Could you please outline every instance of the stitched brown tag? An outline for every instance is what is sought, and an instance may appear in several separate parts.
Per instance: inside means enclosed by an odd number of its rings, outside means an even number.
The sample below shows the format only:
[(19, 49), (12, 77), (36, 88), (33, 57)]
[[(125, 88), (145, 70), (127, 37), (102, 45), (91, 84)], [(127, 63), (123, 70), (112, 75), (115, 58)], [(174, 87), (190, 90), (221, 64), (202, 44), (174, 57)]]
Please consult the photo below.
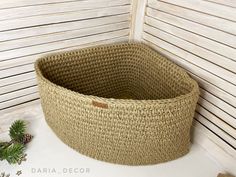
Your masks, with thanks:
[(92, 105), (96, 107), (98, 107), (106, 109), (108, 108), (108, 104), (95, 101), (92, 101)]

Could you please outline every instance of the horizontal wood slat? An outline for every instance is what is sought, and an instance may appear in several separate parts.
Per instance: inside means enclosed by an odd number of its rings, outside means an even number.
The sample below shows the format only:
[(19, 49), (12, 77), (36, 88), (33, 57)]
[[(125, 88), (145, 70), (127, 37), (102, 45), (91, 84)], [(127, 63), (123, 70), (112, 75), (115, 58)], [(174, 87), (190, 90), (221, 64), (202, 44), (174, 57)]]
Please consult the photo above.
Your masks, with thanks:
[[(94, 43), (96, 43), (96, 38), (93, 38), (89, 36), (85, 37), (82, 37), (80, 42), (78, 45), (68, 46), (65, 47), (60, 49), (52, 50), (48, 50), (44, 52), (41, 51), (41, 53), (15, 58), (8, 60), (0, 61), (0, 70), (6, 69), (8, 68), (15, 67), (23, 65), (32, 63), (34, 62), (36, 58), (38, 58), (43, 55), (45, 55), (52, 52), (62, 51), (66, 50), (70, 50), (83, 47), (90, 46), (89, 43), (89, 42)], [(111, 42), (116, 40), (115, 37), (111, 37)], [(88, 43), (89, 44), (84, 44), (83, 40), (84, 41), (86, 41), (86, 38)], [(106, 41), (102, 40), (102, 41), (106, 43)], [(120, 38), (119, 35), (118, 38)], [(120, 40), (118, 39), (117, 39), (118, 41)], [(81, 43), (82, 41), (82, 44), (79, 44)], [(108, 35), (110, 34), (109, 32)], [(109, 42), (108, 40), (107, 42)], [(115, 39), (112, 39), (113, 38)]]
[(0, 79), (10, 77), (8, 76), (16, 75), (27, 72), (33, 71), (34, 67), (33, 64), (29, 64), (27, 65), (20, 66), (18, 67), (14, 67), (9, 69), (3, 70), (0, 71)]
[(38, 1), (32, 0), (13, 0), (9, 1), (1, 1), (0, 4), (0, 9), (13, 8), (23, 7), (26, 6), (35, 6), (45, 4), (62, 3), (73, 1), (77, 1), (75, 0), (42, 0)]
[[(128, 35), (124, 35), (122, 30), (117, 32), (114, 32), (102, 34), (103, 35), (93, 36), (89, 36), (82, 39), (80, 39), (80, 43), (76, 44), (78, 45), (74, 44), (73, 46), (66, 47), (58, 50), (50, 51), (46, 52), (48, 53), (42, 53), (34, 55), (29, 57), (30, 63), (34, 62), (37, 58), (44, 56), (50, 53), (60, 52), (65, 51), (71, 50), (75, 50), (79, 48), (88, 47), (94, 45), (105, 44), (115, 42), (127, 41), (128, 37)], [(27, 73), (26, 73), (9, 77), (2, 79), (1, 78), (0, 87), (22, 81), (35, 78), (35, 76), (34, 72), (29, 72)]]
[(231, 136), (230, 136), (207, 119), (203, 116), (197, 113), (195, 113), (195, 119), (205, 126), (209, 129), (216, 134), (225, 141), (231, 146), (235, 149), (236, 149), (236, 140)]
[(233, 109), (235, 109), (236, 107), (236, 97), (230, 94), (216, 86), (212, 84), (206, 80), (201, 78), (200, 77), (195, 75), (196, 74), (191, 73), (191, 77), (196, 80), (201, 88), (211, 93), (225, 102), (230, 105), (232, 105)]
[(234, 157), (231, 147), (216, 135), (210, 131), (200, 123), (196, 121), (193, 121), (193, 125), (191, 130), (192, 134), (192, 139), (193, 143), (197, 144), (204, 148), (210, 156), (214, 157), (214, 159), (218, 162), (220, 162), (220, 164), (224, 170), (230, 173), (235, 174), (236, 174), (235, 163), (236, 165), (236, 160)]
[(6, 86), (11, 85), (11, 84), (20, 82), (25, 81), (30, 79), (35, 78), (35, 76), (34, 72), (28, 72), (30, 73), (25, 73), (18, 75), (13, 76), (5, 78), (0, 80), (0, 88), (4, 86)]
[(0, 9), (14, 8), (18, 8), (28, 6), (38, 6), (48, 4), (65, 3), (79, 1), (92, 2), (96, 3), (94, 2), (105, 2), (103, 1), (107, 2), (112, 1), (114, 0), (42, 0), (38, 1), (32, 0), (14, 0), (8, 1), (4, 0), (0, 2)]
[(19, 104), (11, 106), (12, 107), (5, 108), (1, 110), (0, 111), (1, 114), (3, 114), (18, 110), (18, 109), (22, 109), (29, 106), (36, 104), (39, 104), (40, 103), (40, 99), (38, 98), (34, 99), (33, 99)]
[(18, 105), (31, 100), (38, 99), (39, 97), (39, 95), (37, 91), (36, 93), (34, 93), (30, 94), (15, 98), (15, 99), (10, 100), (3, 102), (0, 103), (0, 111), (7, 108), (11, 107), (15, 105)]
[[(226, 59), (225, 58), (215, 54), (203, 48), (199, 47), (180, 38), (170, 34), (164, 31), (159, 29), (145, 24), (144, 27), (144, 31), (149, 32), (147, 33), (152, 34), (166, 41), (167, 39), (169, 43), (170, 43), (180, 48), (186, 50), (182, 52), (182, 55), (186, 55), (185, 59), (192, 63), (201, 67), (202, 68), (207, 69), (209, 72), (214, 73), (226, 80), (230, 81), (231, 83), (236, 84), (236, 73), (231, 73), (236, 71), (235, 70), (236, 66), (236, 62)], [(228, 71), (221, 67), (222, 66), (226, 68), (233, 72)]]
[(200, 0), (175, 0), (177, 1), (169, 0), (160, 0), (164, 2), (165, 2), (186, 8), (187, 9), (189, 9), (204, 13), (221, 18), (227, 19), (232, 21), (236, 22), (236, 18), (235, 20), (236, 15), (236, 11), (233, 9), (232, 8), (216, 4), (211, 3), (206, 1)]
[[(55, 33), (48, 35), (39, 36), (30, 38), (31, 39), (24, 40), (20, 40), (20, 44), (24, 44), (19, 46), (29, 45), (28, 46), (30, 47), (26, 47), (18, 48), (13, 50), (9, 50), (0, 52), (1, 55), (0, 62), (6, 60), (14, 58), (20, 58), (18, 57), (28, 56), (36, 53), (43, 52), (50, 50), (54, 50), (62, 48), (71, 44), (83, 37), (99, 34), (103, 34), (107, 32), (112, 32), (120, 30), (126, 31), (126, 36), (128, 29), (129, 25), (128, 22), (120, 22), (122, 23), (118, 23), (101, 26), (83, 29), (78, 30)], [(38, 41), (38, 45), (30, 45), (31, 40), (36, 40)], [(47, 46), (46, 48), (44, 47)]]
[(231, 137), (235, 139), (236, 137), (236, 129), (232, 127), (221, 119), (213, 114), (213, 113), (210, 112), (199, 104), (198, 104), (196, 109), (197, 113), (205, 117), (205, 119), (206, 119), (220, 128), (224, 131), (228, 133)]
[(37, 83), (36, 79), (27, 79), (29, 80), (25, 80), (11, 84), (4, 86), (0, 87), (0, 95), (12, 92), (25, 88), (32, 86), (38, 85), (37, 84)]
[(107, 1), (100, 2), (92, 1), (86, 0), (88, 1), (69, 1), (66, 3), (56, 3), (44, 4), (36, 6), (27, 6), (18, 8), (14, 8), (0, 9), (0, 20), (6, 20), (18, 18), (28, 17), (32, 16), (45, 15), (59, 13), (63, 13), (77, 11), (81, 11), (95, 9), (107, 7), (117, 6), (121, 6), (129, 4), (129, 1), (125, 0)]
[[(197, 69), (195, 73), (194, 66), (196, 65), (190, 65), (192, 64), (187, 62), (182, 58), (178, 57), (178, 56), (173, 54), (169, 52), (168, 51), (168, 47), (167, 50), (166, 50), (164, 45), (160, 45), (158, 46), (155, 44), (162, 44), (160, 43), (166, 44), (163, 41), (159, 40), (153, 40), (153, 38), (148, 38), (148, 34), (144, 34), (143, 38), (147, 40), (146, 43), (162, 53), (172, 60), (174, 62), (180, 66), (184, 68), (188, 71), (188, 73), (192, 75), (193, 72), (194, 74), (194, 75), (198, 73), (204, 73), (200, 70), (199, 72)], [(213, 110), (214, 113), (216, 113), (220, 114), (222, 118), (227, 117), (232, 121), (234, 122), (235, 120), (235, 118), (234, 118), (228, 114), (222, 113), (221, 109), (220, 109), (215, 106), (212, 110)], [(202, 83), (204, 84), (200, 78), (198, 81), (200, 84), (201, 82), (200, 86), (203, 86), (201, 85)], [(235, 102), (236, 100), (235, 96), (234, 98), (233, 96), (232, 102)], [(205, 106), (208, 105), (205, 101)], [(199, 100), (200, 100), (204, 101), (200, 98)], [(220, 105), (218, 104), (218, 106), (222, 106)], [(213, 89), (215, 89), (214, 86)], [(147, 35), (147, 37), (145, 36)]]
[(203, 78), (207, 81), (218, 87), (231, 94), (234, 96), (236, 96), (236, 87), (227, 81), (211, 73), (206, 70), (202, 69), (202, 68), (195, 65), (190, 62), (186, 61), (186, 58), (188, 58), (188, 55), (183, 56), (186, 52), (186, 51), (161, 39), (151, 35), (147, 33), (144, 33), (143, 36), (144, 39), (153, 43), (153, 44), (157, 44), (162, 48), (172, 53), (181, 58), (184, 58), (181, 60), (177, 60), (174, 62), (180, 65), (184, 68), (190, 71), (194, 74), (199, 76), (199, 77)]
[(149, 6), (154, 8), (155, 9), (171, 14), (188, 20), (193, 21), (206, 26), (211, 27), (216, 29), (221, 30), (228, 33), (236, 35), (236, 24), (233, 22), (228, 20), (217, 18), (219, 17), (212, 16), (205, 13), (198, 12), (193, 10), (191, 10), (178, 6), (160, 1), (154, 0), (149, 0)]
[(32, 26), (46, 25), (64, 22), (71, 21), (79, 20), (98, 17), (103, 17), (111, 15), (115, 15), (124, 13), (128, 13), (130, 10), (130, 5), (125, 5), (127, 6), (122, 6), (112, 7), (97, 9), (88, 10), (80, 12), (80, 11), (64, 13), (52, 14), (37, 16), (15, 19), (3, 21), (0, 21), (0, 25), (1, 27), (0, 31), (12, 30), (14, 29), (25, 28), (34, 27)]
[(125, 14), (121, 14), (104, 17), (100, 17), (92, 19), (84, 19), (79, 21), (75, 21), (63, 23), (53, 24), (42, 26), (36, 26), (36, 27), (20, 29), (1, 32), (0, 33), (0, 42), (6, 41), (6, 43), (9, 42), (14, 41), (13, 45), (15, 41), (16, 45), (18, 41), (13, 39), (18, 39), (43, 35), (65, 31), (70, 31), (75, 30), (92, 27), (97, 26), (119, 22), (126, 21), (129, 19), (129, 15), (130, 14), (126, 13)]
[[(193, 67), (196, 65), (192, 65), (184, 60), (184, 59), (162, 48), (158, 46), (150, 41), (146, 40), (143, 41), (160, 52), (165, 55), (175, 63), (180, 66), (186, 69), (186, 71), (190, 74), (192, 78), (196, 80), (201, 88), (215, 95), (219, 98), (221, 99), (228, 104), (233, 107), (233, 110), (236, 106), (236, 97), (226, 92), (218, 87), (214, 85), (208, 81), (200, 77), (193, 73), (194, 70), (187, 68), (188, 64), (189, 65)], [(198, 73), (200, 73), (204, 71), (205, 70), (199, 70), (202, 71)], [(147, 34), (144, 33), (144, 38)]]
[[(9, 63), (18, 62), (20, 66), (20, 64), (26, 64), (34, 62), (39, 57), (48, 53), (66, 50), (72, 49), (81, 46), (79, 45), (84, 45), (95, 42), (107, 40), (124, 36), (128, 37), (127, 36), (129, 32), (129, 29), (122, 29), (120, 30), (92, 35), (79, 38), (74, 38), (70, 40), (59, 41), (48, 44), (46, 44), (19, 49), (16, 50), (19, 52), (18, 55), (12, 54), (16, 56), (16, 57), (13, 61), (13, 62), (10, 61), (12, 60), (7, 60), (0, 63), (6, 63), (9, 67)], [(1, 73), (6, 75), (6, 74), (3, 69)], [(10, 51), (8, 53), (11, 55)], [(27, 56), (25, 54), (28, 52)], [(22, 61), (22, 63), (21, 63), (18, 61)], [(19, 56), (24, 55), (21, 57)], [(25, 65), (21, 66), (24, 67), (24, 66)]]
[(236, 118), (235, 111), (235, 107), (231, 105), (229, 104), (231, 103), (227, 103), (220, 98), (212, 94), (211, 92), (204, 89), (200, 87), (200, 92), (202, 97), (214, 105), (223, 110), (224, 110), (233, 117)]
[(198, 101), (199, 103), (200, 104), (209, 111), (213, 113), (217, 116), (221, 118), (230, 125), (236, 129), (236, 118), (232, 116), (225, 112), (225, 110), (223, 110), (215, 106), (205, 99), (201, 97), (200, 97)]
[[(204, 49), (208, 49), (210, 51), (218, 54), (219, 55), (223, 56), (232, 60), (235, 60), (236, 56), (236, 49), (230, 47), (216, 42), (209, 39), (196, 34), (183, 29), (179, 28), (167, 23), (156, 19), (152, 17), (146, 16), (145, 19), (146, 24), (148, 24), (157, 28), (162, 29), (167, 32), (176, 36), (187, 41), (195, 44), (204, 48)], [(235, 64), (235, 62), (224, 59), (225, 60), (231, 63)]]
[(219, 4), (222, 5), (223, 5), (236, 8), (236, 4), (235, 0), (203, 0), (206, 1)]
[[(235, 160), (234, 156), (235, 158), (236, 156), (236, 152), (234, 148), (227, 143), (213, 132), (206, 127), (205, 125), (200, 122), (196, 120), (193, 121), (193, 126), (196, 130), (197, 132), (200, 131), (204, 134), (204, 136), (211, 140), (213, 142), (218, 146), (216, 147), (220, 147)], [(193, 132), (194, 134), (194, 129)], [(207, 148), (206, 146), (205, 148)]]
[(147, 15), (175, 26), (186, 30), (213, 40), (224, 44), (229, 46), (233, 48), (236, 48), (236, 43), (235, 36), (231, 34), (226, 33), (212, 28), (196, 23), (182, 18), (163, 12), (148, 7), (147, 10)]
[(3, 102), (10, 100), (16, 99), (16, 98), (24, 96), (32, 93), (36, 93), (38, 90), (37, 86), (33, 86), (31, 87), (30, 87), (19, 90), (12, 92), (10, 92), (6, 94), (0, 96), (0, 103)]

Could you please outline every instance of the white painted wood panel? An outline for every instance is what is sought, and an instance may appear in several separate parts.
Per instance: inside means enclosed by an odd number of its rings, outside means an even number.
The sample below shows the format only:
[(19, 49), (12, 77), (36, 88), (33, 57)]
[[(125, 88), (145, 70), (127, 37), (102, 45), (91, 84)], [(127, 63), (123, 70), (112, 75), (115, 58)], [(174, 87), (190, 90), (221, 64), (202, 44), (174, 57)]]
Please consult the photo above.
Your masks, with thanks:
[[(209, 0), (178, 0), (174, 1), (168, 0), (148, 0), (145, 18), (143, 26), (142, 41), (166, 56), (175, 63), (186, 70), (199, 84), (200, 88), (200, 94), (193, 124), (194, 128), (193, 131), (194, 137), (193, 141), (198, 143), (217, 158), (226, 168), (231, 173), (235, 172), (234, 167), (229, 163), (236, 162), (236, 93), (236, 37), (236, 12), (233, 1)], [(212, 151), (212, 147), (218, 151)]]
[[(83, 29), (78, 30), (68, 31), (57, 33), (53, 33), (48, 35), (38, 36), (20, 40), (19, 45), (19, 46), (23, 46), (23, 47), (12, 50), (2, 51), (0, 61), (31, 55), (37, 53), (44, 52), (50, 50), (54, 50), (62, 48), (71, 44), (75, 41), (82, 40), (81, 38), (84, 37), (99, 34), (104, 34), (110, 32), (110, 33), (116, 31), (124, 31), (125, 35), (129, 34), (128, 33), (128, 22), (121, 22), (123, 23), (118, 23), (101, 26)], [(33, 42), (33, 45), (31, 45), (31, 41), (36, 41), (38, 41), (36, 46)], [(24, 47), (24, 45), (28, 46), (30, 47)]]
[(230, 115), (226, 112), (225, 111), (227, 110), (224, 110), (221, 108), (215, 106), (211, 103), (205, 99), (201, 97), (200, 96), (198, 103), (204, 107), (209, 111), (213, 113), (217, 116), (219, 117), (231, 126), (236, 130), (236, 121), (235, 117), (234, 117)]
[(227, 113), (234, 117), (236, 117), (235, 114), (235, 107), (231, 105), (230, 104), (225, 102), (220, 96), (218, 97), (212, 94), (215, 92), (210, 93), (212, 92), (205, 90), (202, 88), (200, 88), (200, 92), (202, 97), (214, 105), (222, 109), (222, 110), (226, 110)]
[[(60, 32), (76, 30), (85, 28), (94, 27), (107, 24), (111, 24), (113, 23), (127, 21), (128, 18), (129, 20), (129, 15), (130, 14), (126, 13), (125, 14), (121, 14), (98, 18), (89, 19), (85, 19), (80, 21), (68, 21), (65, 26), (65, 24), (63, 23), (53, 24), (42, 26), (38, 26), (30, 28), (17, 29), (8, 31), (0, 32), (0, 42), (2, 42), (6, 41), (6, 43), (11, 41), (15, 39), (18, 39), (43, 35)], [(14, 41), (18, 44), (18, 40)]]
[(26, 6), (18, 8), (12, 8), (0, 9), (0, 21), (2, 20), (6, 20), (20, 18), (33, 16), (44, 15), (59, 13), (63, 13), (77, 11), (82, 11), (86, 10), (97, 9), (107, 7), (117, 6), (121, 6), (129, 4), (129, 1), (125, 0), (107, 1), (100, 2), (98, 1), (84, 0), (86, 1), (69, 1), (66, 3), (53, 3), (40, 5), (34, 6)]
[(30, 94), (15, 98), (16, 99), (12, 99), (4, 102), (0, 102), (0, 111), (7, 108), (17, 105), (33, 100), (38, 99), (39, 97), (39, 95), (37, 91), (36, 93), (34, 93)]
[(174, 62), (180, 65), (187, 70), (196, 75), (202, 78), (225, 91), (234, 96), (236, 96), (236, 89), (235, 85), (232, 84), (216, 75), (215, 75), (204, 69), (195, 65), (190, 62), (189, 62), (185, 59), (188, 58), (189, 55), (192, 56), (192, 54), (188, 53), (184, 50), (163, 40), (147, 33), (144, 33), (142, 38), (154, 44), (158, 44), (158, 46), (168, 51), (181, 58), (183, 58), (181, 60), (177, 60)]
[[(234, 166), (236, 165), (232, 165), (232, 163), (235, 164), (234, 162), (236, 162), (236, 158), (235, 149), (230, 146), (217, 135), (213, 132), (206, 128), (202, 125), (198, 124), (198, 126), (194, 126), (196, 130), (195, 131), (193, 138), (193, 142), (197, 143), (204, 147), (214, 158), (216, 158), (219, 163), (221, 163), (227, 171), (227, 172), (235, 174), (235, 170)], [(173, 55), (167, 51), (166, 51), (161, 48), (155, 47), (158, 50), (162, 53), (169, 57), (173, 57), (174, 56), (174, 59), (178, 58)], [(204, 134), (200, 134), (201, 131), (204, 131)], [(212, 142), (212, 144), (208, 144), (211, 142)], [(196, 123), (193, 124), (196, 125)]]
[[(211, 104), (209, 106), (209, 102), (205, 101), (201, 98), (200, 97), (199, 101), (210, 110), (216, 114), (218, 114), (218, 115), (226, 120), (227, 118), (230, 122), (231, 121), (231, 124), (236, 125), (235, 123), (232, 123), (236, 121), (236, 119), (228, 114), (229, 113), (225, 113), (225, 108), (224, 111), (220, 110), (223, 108), (219, 104), (217, 105), (221, 107), (221, 109), (217, 108), (217, 107)], [(204, 75), (202, 74), (207, 74), (207, 71), (206, 73), (202, 72), (205, 70), (199, 70), (201, 69), (190, 63), (186, 62), (183, 58), (178, 58), (177, 54), (176, 56), (173, 57), (177, 60), (172, 60), (176, 63), (189, 71), (190, 74), (192, 74), (192, 73), (200, 75), (200, 72), (204, 78)], [(145, 33), (143, 37), (147, 40), (153, 43), (153, 44), (158, 43), (159, 45), (159, 46), (168, 51), (172, 50), (171, 49), (166, 47), (168, 45), (160, 45), (162, 44), (166, 44), (165, 42), (157, 39), (155, 41), (155, 38)], [(232, 102), (229, 103), (235, 103), (236, 99), (235, 97), (233, 97)], [(152, 44), (148, 43), (148, 44), (153, 46)], [(201, 80), (198, 81), (201, 83)], [(169, 57), (172, 55), (168, 55)], [(226, 104), (227, 106), (226, 102), (224, 105)], [(158, 49), (160, 48), (155, 48)], [(204, 95), (203, 96), (205, 99)], [(195, 69), (196, 67), (196, 71)], [(228, 106), (230, 107), (230, 105)], [(231, 111), (232, 114), (232, 110)], [(212, 76), (213, 78), (213, 75)], [(232, 106), (231, 108), (232, 109)]]
[(226, 5), (227, 6), (236, 8), (236, 1), (234, 0), (204, 0), (206, 1), (219, 4), (222, 5)]
[(34, 70), (34, 63), (36, 59), (51, 53), (78, 49), (84, 47), (114, 42), (125, 41), (129, 39), (130, 32), (131, 12), (130, 0), (85, 0), (81, 1), (75, 0), (44, 0), (40, 1), (24, 0), (13, 0), (11, 1), (1, 1), (0, 4), (0, 80), (0, 113), (12, 110), (16, 107), (21, 107), (21, 105), (28, 105), (29, 102), (38, 100), (38, 93)]
[(228, 135), (230, 134), (224, 133), (226, 132), (216, 126), (215, 124), (211, 122), (200, 114), (199, 113), (195, 113), (195, 119), (205, 126), (211, 131), (218, 135), (220, 137), (226, 142), (230, 144), (230, 147), (231, 145), (234, 150), (236, 147), (236, 140), (231, 136)]
[(24, 96), (32, 93), (36, 93), (38, 90), (37, 86), (33, 86), (31, 87), (26, 88), (19, 90), (15, 90), (17, 91), (6, 93), (8, 94), (1, 95), (0, 99), (0, 103), (3, 102), (3, 105), (5, 101), (11, 100), (15, 100), (16, 98)]
[(235, 36), (231, 34), (208, 27), (191, 21), (163, 12), (155, 10), (155, 9), (147, 7), (147, 14), (152, 17), (170, 24), (177, 27), (181, 28), (207, 38), (211, 39), (220, 43), (222, 43), (229, 46), (233, 48), (236, 48), (236, 43)]
[(9, 77), (10, 76), (16, 75), (32, 71), (35, 70), (32, 68), (34, 68), (33, 64), (26, 64), (28, 65), (17, 66), (19, 67), (14, 67), (7, 69), (1, 70), (0, 73), (0, 79)]
[[(227, 59), (221, 56), (207, 50), (194, 44), (175, 36), (168, 33), (164, 31), (159, 29), (145, 24), (144, 26), (144, 30), (150, 34), (152, 34), (166, 41), (168, 38), (168, 42), (180, 48), (189, 51), (187, 52), (183, 52), (182, 50), (182, 55), (188, 56), (189, 57), (185, 57), (188, 61), (203, 68), (207, 68), (208, 72), (214, 73), (226, 80), (230, 81), (234, 84), (236, 84), (236, 73), (235, 75), (236, 62)], [(226, 69), (230, 70), (231, 72), (227, 71)]]
[(33, 16), (24, 18), (15, 19), (0, 21), (0, 25), (1, 27), (0, 31), (10, 30), (36, 26), (43, 25), (47, 25), (57, 23), (61, 23), (63, 22), (79, 20), (91, 18), (103, 17), (111, 15), (115, 15), (124, 13), (128, 13), (130, 10), (130, 5), (125, 5), (127, 6), (118, 6), (110, 7), (99, 9), (93, 9), (91, 10), (71, 12), (65, 13), (49, 14), (37, 16)]
[(176, 1), (170, 0), (160, 0), (164, 2), (165, 2), (186, 8), (186, 9), (190, 9), (204, 13), (221, 18), (230, 20), (236, 22), (235, 15), (236, 17), (236, 13), (235, 9), (229, 7), (211, 3), (206, 1), (200, 0), (174, 0)]
[(209, 92), (213, 95), (220, 99), (224, 102), (226, 102), (226, 104), (232, 105), (233, 109), (234, 108), (236, 107), (236, 97), (230, 94), (218, 87), (212, 84), (206, 80), (192, 73), (191, 72), (191, 77), (196, 80), (201, 88), (204, 89)]
[[(33, 62), (38, 58), (44, 56), (50, 53), (60, 52), (64, 51), (73, 50), (80, 48), (86, 47), (90, 46), (95, 45), (110, 43), (114, 42), (127, 41), (128, 37), (128, 34), (123, 32), (124, 31), (119, 31), (117, 32), (106, 33), (104, 34), (100, 34), (96, 36), (90, 36), (80, 39), (80, 43), (74, 44), (71, 46), (67, 47), (57, 50), (48, 51), (47, 53), (41, 53), (34, 55), (29, 59), (33, 60), (29, 62)], [(22, 74), (9, 77), (1, 79), (0, 86), (0, 87), (18, 82), (24, 81), (26, 80), (35, 78), (35, 74), (34, 72), (30, 72), (28, 73)]]
[(6, 85), (1, 87), (0, 91), (0, 95), (1, 95), (12, 92), (23, 89), (24, 88), (26, 88), (37, 85), (37, 83), (36, 79), (28, 79), (30, 80), (26, 80), (19, 82), (15, 82), (17, 83)]
[(13, 111), (18, 111), (20, 109), (26, 109), (30, 106), (34, 105), (38, 104), (36, 105), (40, 104), (40, 100), (39, 98), (37, 99), (31, 100), (27, 102), (26, 102), (16, 105), (13, 106), (8, 108), (4, 108), (4, 109), (0, 111), (2, 115), (6, 113), (7, 114)]
[(233, 174), (236, 174), (236, 170), (235, 166), (236, 160), (234, 157), (234, 151), (232, 147), (231, 147), (221, 139), (215, 134), (198, 122), (197, 121), (193, 121), (193, 127), (192, 131), (193, 139), (194, 143), (196, 143), (202, 146), (209, 154), (215, 158), (217, 162), (222, 162), (221, 164), (224, 168), (226, 172)]
[[(0, 3), (0, 9), (15, 8), (23, 7), (28, 6), (37, 6), (47, 4), (66, 3), (71, 2), (80, 1), (82, 0), (42, 0), (38, 1), (32, 0), (14, 0), (8, 1), (6, 0), (2, 0)], [(83, 0), (81, 1), (92, 2), (102, 2), (107, 1), (105, 2), (114, 1), (112, 0)]]
[(167, 3), (165, 2), (154, 0), (149, 0), (149, 6), (154, 8), (154, 9), (162, 11), (179, 17), (192, 21), (196, 22), (203, 25), (217, 29), (232, 34), (236, 35), (236, 24), (233, 22), (225, 19), (210, 15), (206, 13), (202, 13), (194, 10), (187, 9), (183, 7), (174, 5), (174, 4), (169, 3), (169, 0)]
[(45, 4), (59, 3), (63, 3), (73, 1), (77, 1), (75, 0), (42, 0), (38, 1), (32, 0), (13, 0), (9, 1), (5, 0), (2, 0), (0, 4), (0, 9), (12, 8), (28, 6), (35, 6)]
[(232, 137), (236, 137), (236, 132), (234, 127), (229, 126), (229, 124), (228, 124), (218, 117), (214, 115), (214, 114), (210, 112), (205, 108), (203, 107), (199, 104), (198, 104), (196, 109), (197, 113), (205, 117), (205, 119), (206, 119), (210, 121), (209, 124), (213, 124), (217, 126), (226, 132)]
[(21, 75), (16, 75), (11, 77), (3, 78), (0, 80), (0, 85), (1, 91), (3, 86), (7, 86), (12, 84), (24, 81), (34, 78), (35, 78), (35, 76), (34, 72), (28, 72), (30, 73), (19, 74)]
[[(199, 35), (180, 28), (175, 26), (156, 19), (152, 17), (146, 16), (145, 19), (145, 23), (160, 29), (165, 29), (164, 31), (174, 35), (189, 42), (198, 45), (196, 46), (201, 46), (202, 48), (210, 50), (210, 51), (218, 54), (232, 60), (235, 60), (236, 56), (236, 49), (233, 48), (216, 42), (204, 37)], [(235, 64), (235, 62), (232, 62), (227, 60), (227, 61), (232, 63)]]
[[(121, 41), (126, 39), (127, 41), (127, 36), (120, 36), (116, 37), (110, 39), (112, 40), (108, 39), (110, 40), (105, 39), (100, 41), (93, 41), (97, 38), (85, 37), (85, 40), (86, 38), (88, 43), (86, 44), (81, 44), (75, 45), (60, 49), (56, 50), (51, 50), (37, 54), (33, 54), (33, 55), (16, 58), (8, 60), (5, 60), (1, 62), (0, 70), (1, 70), (13, 67), (17, 67), (23, 65), (32, 63), (38, 58), (41, 56), (43, 56), (53, 52), (58, 52), (63, 51), (76, 49), (78, 48), (91, 46), (92, 43), (94, 45), (99, 44), (106, 43), (110, 42)], [(109, 32), (108, 35), (110, 34)], [(84, 39), (83, 37), (82, 39)]]

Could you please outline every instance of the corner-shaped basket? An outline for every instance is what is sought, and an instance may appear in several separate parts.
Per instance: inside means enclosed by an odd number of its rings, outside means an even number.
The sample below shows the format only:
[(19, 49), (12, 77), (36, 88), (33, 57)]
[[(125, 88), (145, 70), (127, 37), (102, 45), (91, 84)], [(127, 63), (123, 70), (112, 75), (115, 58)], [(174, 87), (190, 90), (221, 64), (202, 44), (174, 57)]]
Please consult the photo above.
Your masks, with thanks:
[(195, 109), (199, 94), (198, 84), (188, 76), (186, 72), (161, 55), (144, 44), (134, 43), (118, 43), (87, 48), (74, 51), (57, 54), (38, 59), (35, 65), (41, 98), (41, 102), (47, 123), (61, 140), (72, 148), (85, 155), (108, 162), (131, 165), (139, 165), (159, 163), (175, 159), (184, 155), (188, 152), (190, 141), (190, 129)]

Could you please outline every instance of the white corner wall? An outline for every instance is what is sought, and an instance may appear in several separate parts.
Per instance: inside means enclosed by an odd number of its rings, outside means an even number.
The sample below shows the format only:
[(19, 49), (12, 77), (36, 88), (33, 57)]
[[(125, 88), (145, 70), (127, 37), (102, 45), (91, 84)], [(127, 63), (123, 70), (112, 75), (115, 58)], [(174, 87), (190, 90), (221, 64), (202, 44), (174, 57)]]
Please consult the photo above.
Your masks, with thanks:
[(38, 101), (39, 97), (37, 89), (33, 64), (36, 59), (46, 54), (61, 51), (70, 50), (93, 45), (128, 40), (130, 32), (130, 22), (131, 2), (128, 0), (85, 0), (81, 1), (75, 0), (42, 0), (38, 1), (32, 0), (13, 0), (9, 1), (0, 1), (0, 113), (7, 112), (14, 109), (31, 104)]
[[(201, 93), (193, 123), (193, 141), (201, 145), (211, 154), (230, 172), (236, 174), (236, 35), (236, 1), (214, 0), (148, 0), (147, 3), (140, 0), (139, 3), (145, 5), (145, 9), (142, 29), (143, 33), (137, 39), (141, 38), (142, 41), (155, 49), (165, 55), (178, 65), (185, 69), (199, 84)], [(136, 24), (137, 27), (141, 24)]]

